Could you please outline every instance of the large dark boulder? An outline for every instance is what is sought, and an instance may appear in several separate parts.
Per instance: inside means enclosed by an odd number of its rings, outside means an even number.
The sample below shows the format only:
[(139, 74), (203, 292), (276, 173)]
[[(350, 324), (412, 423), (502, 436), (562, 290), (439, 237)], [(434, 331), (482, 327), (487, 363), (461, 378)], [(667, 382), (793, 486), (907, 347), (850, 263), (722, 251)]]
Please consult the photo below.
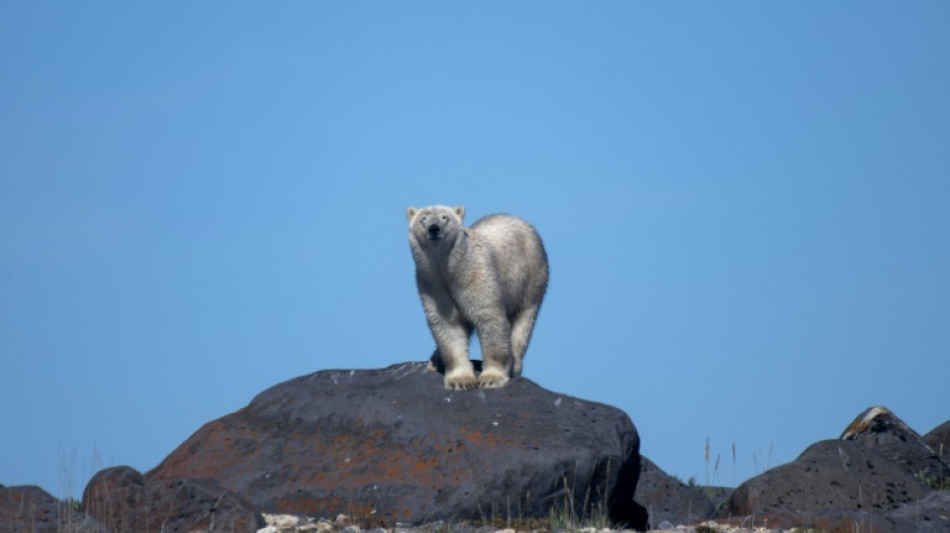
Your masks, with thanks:
[(665, 521), (674, 524), (694, 524), (713, 517), (716, 509), (710, 497), (702, 492), (703, 488), (689, 486), (669, 475), (646, 457), (641, 456), (641, 471), (634, 499), (648, 510), (650, 526), (655, 528)]
[(880, 522), (882, 516), (928, 495), (928, 488), (900, 465), (896, 464), (867, 446), (848, 440), (825, 440), (810, 446), (793, 462), (774, 468), (745, 482), (734, 491), (720, 513), (722, 518), (755, 517), (760, 525), (767, 519), (768, 525), (777, 527), (814, 526), (833, 529), (844, 524)]
[(265, 525), (259, 513), (241, 498), (217, 486), (213, 481), (172, 478), (160, 479), (149, 479), (130, 467), (120, 466), (97, 472), (84, 489), (81, 511), (94, 517), (110, 531), (116, 533), (131, 531), (140, 532), (184, 533), (195, 530), (239, 532), (252, 533)]
[(900, 466), (932, 488), (937, 487), (943, 477), (947, 475), (948, 467), (941, 461), (937, 451), (927, 444), (923, 438), (886, 407), (876, 406), (863, 411), (842, 433), (841, 439), (850, 440), (868, 447)]
[(419, 523), (440, 519), (465, 519), (548, 516), (551, 510), (581, 515), (602, 511), (615, 521), (643, 529), (647, 517), (633, 499), (639, 473), (639, 436), (628, 416), (616, 408), (547, 391), (527, 379), (516, 379), (503, 389), (458, 392), (443, 389), (441, 375), (426, 372), (424, 363), (404, 363), (380, 370), (321, 371), (280, 384), (258, 395), (247, 407), (205, 425), (145, 477), (147, 482), (163, 480), (208, 480), (250, 502), (262, 512), (330, 516), (340, 513), (373, 515), (384, 520)]

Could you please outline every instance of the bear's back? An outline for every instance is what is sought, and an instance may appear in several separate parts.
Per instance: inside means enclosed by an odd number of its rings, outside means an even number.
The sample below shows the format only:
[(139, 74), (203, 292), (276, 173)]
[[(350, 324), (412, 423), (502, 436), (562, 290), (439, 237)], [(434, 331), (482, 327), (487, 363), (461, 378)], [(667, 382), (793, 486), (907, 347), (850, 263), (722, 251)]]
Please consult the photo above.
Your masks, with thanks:
[(507, 214), (497, 214), (487, 216), (475, 222), (470, 228), (492, 253), (497, 275), (502, 284), (506, 299), (511, 298), (517, 301), (540, 299), (546, 287), (548, 278), (548, 265), (547, 256), (540, 237), (532, 225), (521, 219)]
[(543, 253), (543, 246), (539, 236), (533, 227), (527, 222), (519, 218), (505, 214), (494, 214), (481, 218), (471, 226), (471, 230), (475, 231), (480, 239), (490, 245), (497, 254), (509, 255), (513, 253)]

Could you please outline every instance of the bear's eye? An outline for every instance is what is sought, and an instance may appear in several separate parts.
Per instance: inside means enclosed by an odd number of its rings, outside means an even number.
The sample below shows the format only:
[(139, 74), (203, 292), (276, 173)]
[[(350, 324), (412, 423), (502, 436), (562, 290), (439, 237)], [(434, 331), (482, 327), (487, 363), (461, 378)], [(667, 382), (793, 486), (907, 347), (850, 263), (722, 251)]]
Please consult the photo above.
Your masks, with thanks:
[(442, 215), (442, 217), (441, 217), (443, 221), (443, 222), (447, 222), (448, 220), (448, 216), (446, 215)]

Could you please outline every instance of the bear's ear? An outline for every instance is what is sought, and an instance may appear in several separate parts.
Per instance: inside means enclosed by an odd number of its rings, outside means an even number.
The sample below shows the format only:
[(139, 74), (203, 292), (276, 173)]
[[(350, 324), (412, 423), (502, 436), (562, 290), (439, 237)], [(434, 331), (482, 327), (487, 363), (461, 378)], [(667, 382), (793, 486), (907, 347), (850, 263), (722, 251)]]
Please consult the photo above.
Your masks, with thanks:
[(417, 209), (413, 207), (409, 207), (406, 212), (407, 217), (410, 222), (417, 212)]
[(465, 210), (464, 206), (460, 205), (459, 205), (454, 208), (455, 215), (456, 214), (459, 218), (460, 220), (464, 219)]

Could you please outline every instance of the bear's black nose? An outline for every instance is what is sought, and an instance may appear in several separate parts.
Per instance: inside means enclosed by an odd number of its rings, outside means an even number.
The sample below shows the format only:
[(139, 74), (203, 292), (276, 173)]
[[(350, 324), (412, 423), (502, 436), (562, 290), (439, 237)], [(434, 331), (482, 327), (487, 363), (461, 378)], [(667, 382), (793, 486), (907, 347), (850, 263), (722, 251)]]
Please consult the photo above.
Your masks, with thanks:
[(440, 235), (440, 231), (441, 231), (439, 226), (435, 224), (428, 226), (428, 233), (430, 238), (438, 238)]

